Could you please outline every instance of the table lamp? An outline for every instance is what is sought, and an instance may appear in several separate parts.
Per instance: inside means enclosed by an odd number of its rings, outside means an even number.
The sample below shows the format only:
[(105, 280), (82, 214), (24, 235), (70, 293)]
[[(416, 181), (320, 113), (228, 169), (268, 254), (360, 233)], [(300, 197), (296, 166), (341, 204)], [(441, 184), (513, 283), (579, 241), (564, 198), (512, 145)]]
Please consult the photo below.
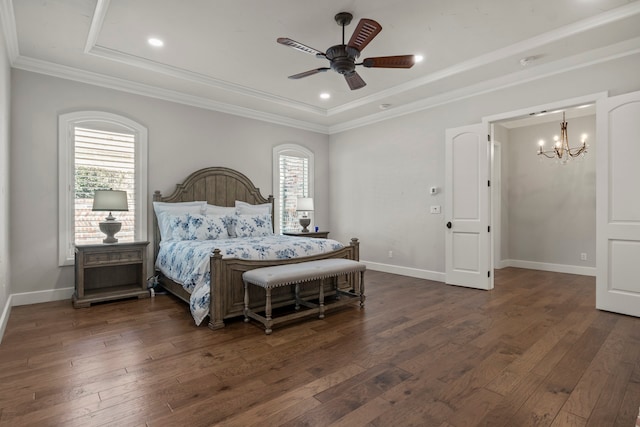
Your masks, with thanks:
[(103, 239), (103, 243), (117, 243), (118, 239), (113, 236), (121, 230), (121, 223), (115, 220), (111, 213), (114, 211), (128, 211), (127, 195), (126, 191), (116, 190), (96, 190), (94, 196), (92, 211), (108, 211), (109, 215), (99, 225), (100, 230), (107, 236)]
[(307, 228), (310, 224), (310, 219), (307, 214), (310, 211), (314, 211), (313, 198), (297, 198), (297, 206), (296, 211), (303, 212), (302, 216), (299, 220), (301, 226), (303, 227), (302, 232), (309, 232), (308, 228)]

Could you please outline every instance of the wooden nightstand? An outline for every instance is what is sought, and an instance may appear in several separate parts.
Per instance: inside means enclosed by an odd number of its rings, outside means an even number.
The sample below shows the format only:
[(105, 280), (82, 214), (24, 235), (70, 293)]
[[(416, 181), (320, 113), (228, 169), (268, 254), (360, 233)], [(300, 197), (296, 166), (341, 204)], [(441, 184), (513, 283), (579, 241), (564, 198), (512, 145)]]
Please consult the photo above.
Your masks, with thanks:
[(310, 231), (308, 232), (285, 232), (281, 233), (284, 235), (291, 236), (303, 237), (322, 238), (328, 238), (329, 231)]
[(75, 292), (73, 296), (73, 304), (75, 308), (87, 307), (93, 303), (131, 297), (145, 298), (150, 296), (146, 286), (146, 266), (147, 260), (146, 249), (149, 242), (130, 242), (110, 244), (77, 245), (75, 249)]

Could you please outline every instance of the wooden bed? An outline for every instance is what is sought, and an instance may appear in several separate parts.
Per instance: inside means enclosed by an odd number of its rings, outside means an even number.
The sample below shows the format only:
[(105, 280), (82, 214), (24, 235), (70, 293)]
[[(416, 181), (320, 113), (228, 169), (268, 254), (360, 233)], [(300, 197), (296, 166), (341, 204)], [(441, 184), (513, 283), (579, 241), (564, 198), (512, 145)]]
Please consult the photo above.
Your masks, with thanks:
[[(349, 245), (340, 250), (320, 255), (283, 260), (257, 261), (238, 259), (223, 259), (218, 249), (214, 250), (210, 260), (211, 268), (209, 328), (214, 329), (222, 328), (226, 319), (243, 315), (244, 303), (244, 288), (241, 273), (252, 269), (276, 265), (288, 264), (327, 258), (342, 258), (359, 260), (359, 239), (352, 238)], [(187, 177), (183, 184), (177, 184), (175, 191), (171, 195), (164, 197), (159, 191), (155, 191), (152, 201), (169, 202), (207, 201), (211, 205), (234, 207), (236, 200), (254, 204), (272, 203), (272, 221), (273, 219), (273, 195), (265, 198), (249, 179), (241, 173), (225, 167), (211, 167), (196, 171)], [(160, 285), (188, 304), (190, 295), (178, 284), (156, 271)], [(291, 299), (291, 289), (283, 288), (281, 292), (272, 294), (273, 307)], [(251, 299), (251, 308), (264, 307), (264, 293), (252, 288)], [(154, 266), (159, 250), (160, 235), (157, 219), (154, 212)], [(330, 295), (335, 287), (329, 282), (326, 287), (326, 292)], [(356, 277), (346, 278), (355, 283)]]

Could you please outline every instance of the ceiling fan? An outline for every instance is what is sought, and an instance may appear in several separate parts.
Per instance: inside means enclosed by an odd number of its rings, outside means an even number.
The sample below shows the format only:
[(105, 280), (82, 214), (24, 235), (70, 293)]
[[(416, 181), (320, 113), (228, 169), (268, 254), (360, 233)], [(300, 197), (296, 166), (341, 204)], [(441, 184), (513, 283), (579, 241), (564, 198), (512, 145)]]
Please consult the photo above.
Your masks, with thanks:
[(356, 60), (362, 51), (376, 36), (383, 29), (379, 23), (370, 19), (361, 19), (349, 41), (345, 45), (345, 27), (351, 23), (353, 17), (351, 13), (342, 12), (335, 15), (335, 22), (342, 27), (342, 44), (329, 47), (325, 53), (288, 38), (278, 38), (277, 42), (283, 45), (291, 47), (302, 52), (314, 55), (319, 58), (329, 59), (330, 67), (323, 67), (289, 76), (290, 79), (299, 79), (332, 69), (345, 77), (347, 83), (352, 91), (367, 85), (355, 70), (356, 66), (361, 65), (368, 68), (410, 68), (415, 64), (414, 55), (405, 55), (367, 58), (356, 64)]

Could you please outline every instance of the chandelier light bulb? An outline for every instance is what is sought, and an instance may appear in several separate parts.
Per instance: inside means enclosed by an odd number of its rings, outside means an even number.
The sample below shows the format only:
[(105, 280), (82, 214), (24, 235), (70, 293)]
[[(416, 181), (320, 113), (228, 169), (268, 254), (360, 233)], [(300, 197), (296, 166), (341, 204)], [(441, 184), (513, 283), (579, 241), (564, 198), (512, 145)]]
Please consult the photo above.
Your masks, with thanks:
[(538, 143), (539, 146), (542, 147), (544, 146), (545, 142), (543, 139), (540, 139)]

